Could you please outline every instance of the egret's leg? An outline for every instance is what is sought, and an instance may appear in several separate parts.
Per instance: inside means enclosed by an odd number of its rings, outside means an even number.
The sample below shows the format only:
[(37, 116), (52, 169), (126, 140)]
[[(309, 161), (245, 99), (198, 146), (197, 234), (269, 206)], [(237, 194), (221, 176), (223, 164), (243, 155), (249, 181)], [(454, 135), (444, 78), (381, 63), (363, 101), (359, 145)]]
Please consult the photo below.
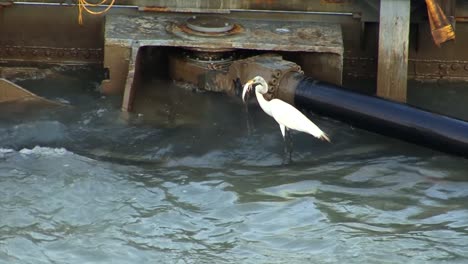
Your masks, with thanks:
[(247, 118), (246, 123), (247, 121), (247, 131), (249, 137), (252, 133), (252, 123), (251, 116), (249, 114), (248, 108), (248, 104), (245, 105), (245, 110)]
[(285, 142), (287, 146), (288, 152), (286, 154), (288, 158), (288, 163), (291, 163), (292, 161), (293, 142), (292, 140), (291, 131), (291, 130), (287, 128), (286, 129), (286, 142)]
[(284, 126), (285, 125), (280, 124), (280, 128), (283, 136), (284, 142), (284, 153), (283, 164), (290, 164), (292, 160), (292, 144), (291, 133), (289, 129)]
[(287, 164), (289, 163), (287, 159), (288, 154), (289, 150), (288, 150), (287, 133), (285, 125), (279, 124), (281, 132), (283, 137), (284, 143), (284, 149), (283, 164)]

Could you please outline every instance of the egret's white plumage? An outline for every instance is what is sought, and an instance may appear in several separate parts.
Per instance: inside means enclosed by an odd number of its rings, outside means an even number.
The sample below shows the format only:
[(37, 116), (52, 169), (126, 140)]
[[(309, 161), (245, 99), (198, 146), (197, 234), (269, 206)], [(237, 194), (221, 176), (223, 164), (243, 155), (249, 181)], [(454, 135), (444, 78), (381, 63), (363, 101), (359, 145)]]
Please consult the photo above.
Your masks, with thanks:
[(328, 141), (331, 141), (326, 134), (303, 114), (293, 106), (279, 99), (274, 99), (267, 101), (262, 95), (268, 92), (268, 85), (262, 77), (258, 76), (247, 82), (244, 86), (242, 97), (244, 101), (246, 95), (256, 83), (255, 90), (255, 94), (259, 104), (265, 113), (273, 117), (280, 127), (284, 139), (286, 135), (286, 129), (296, 130), (310, 134), (317, 138)]

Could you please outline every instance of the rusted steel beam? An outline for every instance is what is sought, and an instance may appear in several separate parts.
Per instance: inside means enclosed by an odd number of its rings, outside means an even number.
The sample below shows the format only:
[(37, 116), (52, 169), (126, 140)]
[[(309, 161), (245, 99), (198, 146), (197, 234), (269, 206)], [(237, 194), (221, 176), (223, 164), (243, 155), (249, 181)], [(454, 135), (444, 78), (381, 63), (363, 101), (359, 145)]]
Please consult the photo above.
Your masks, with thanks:
[(143, 7), (139, 7), (138, 10), (141, 11), (145, 12), (166, 13), (212, 13), (225, 14), (229, 14), (231, 10), (227, 9), (216, 9), (194, 8), (189, 8), (191, 7), (185, 8), (170, 7), (150, 6), (147, 6)]
[[(297, 11), (337, 12), (360, 12), (357, 10), (361, 10), (361, 1), (351, 0), (327, 0), (313, 1), (293, 0), (287, 1), (255, 0), (199, 0), (180, 0), (176, 1), (172, 0), (116, 0), (114, 5), (121, 5), (145, 7), (153, 8), (156, 7), (162, 11), (173, 8), (179, 8), (184, 9), (188, 8), (199, 9), (243, 9), (274, 10)], [(63, 4), (63, 0), (24, 0), (21, 2), (38, 3), (56, 3)]]
[(19, 61), (51, 63), (90, 64), (97, 64), (101, 63), (103, 56), (103, 48), (82, 48), (78, 47), (62, 48), (49, 47), (31, 46), (21, 46), (1, 45), (0, 43), (0, 59), (6, 61)]
[(410, 0), (382, 0), (380, 10), (379, 45), (377, 87), (377, 95), (383, 97), (397, 101), (405, 102), (407, 97), (407, 83), (408, 61), (409, 34), (410, 14)]
[(133, 99), (135, 95), (136, 89), (140, 84), (141, 80), (141, 72), (139, 69), (141, 57), (141, 53), (140, 46), (137, 40), (132, 43), (130, 58), (129, 59), (129, 64), (127, 76), (125, 82), (125, 86), (122, 107), (122, 111), (127, 112), (132, 111), (133, 103)]

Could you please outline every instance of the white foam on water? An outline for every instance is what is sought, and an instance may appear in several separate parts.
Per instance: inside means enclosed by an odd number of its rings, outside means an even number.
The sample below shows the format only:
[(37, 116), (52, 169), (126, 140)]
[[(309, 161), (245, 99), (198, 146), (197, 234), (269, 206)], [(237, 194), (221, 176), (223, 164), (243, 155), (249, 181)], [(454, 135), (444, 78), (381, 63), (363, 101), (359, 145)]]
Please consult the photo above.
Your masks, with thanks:
[(32, 149), (24, 148), (19, 151), (22, 155), (33, 155), (50, 156), (57, 157), (66, 155), (72, 153), (70, 152), (64, 148), (53, 148), (36, 146)]
[(4, 157), (10, 153), (13, 153), (14, 151), (13, 149), (1, 148), (0, 149), (0, 158), (6, 158)]
[(14, 152), (16, 150), (4, 148), (0, 148), (0, 154), (5, 154)]
[(55, 100), (63, 104), (71, 105), (69, 104), (71, 104), (69, 100), (62, 98), (56, 98)]

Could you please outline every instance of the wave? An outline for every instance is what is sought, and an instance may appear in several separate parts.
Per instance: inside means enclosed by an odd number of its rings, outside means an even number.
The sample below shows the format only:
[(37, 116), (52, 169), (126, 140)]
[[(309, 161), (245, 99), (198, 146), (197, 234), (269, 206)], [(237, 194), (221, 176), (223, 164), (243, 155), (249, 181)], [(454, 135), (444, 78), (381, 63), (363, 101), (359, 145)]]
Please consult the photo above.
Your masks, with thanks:
[(22, 149), (18, 152), (23, 155), (34, 155), (47, 156), (51, 156), (56, 157), (63, 156), (74, 153), (70, 152), (64, 148), (53, 148), (47, 147), (35, 146), (35, 147), (31, 149), (25, 148)]

